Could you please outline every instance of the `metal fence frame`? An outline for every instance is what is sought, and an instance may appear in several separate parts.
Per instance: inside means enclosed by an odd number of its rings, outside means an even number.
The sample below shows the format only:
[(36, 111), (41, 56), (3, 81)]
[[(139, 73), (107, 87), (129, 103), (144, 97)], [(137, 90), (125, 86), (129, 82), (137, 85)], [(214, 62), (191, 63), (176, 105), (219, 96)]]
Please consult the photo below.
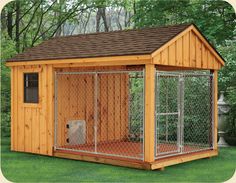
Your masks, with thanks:
[[(155, 75), (155, 128), (155, 159), (159, 159), (167, 157), (174, 156), (182, 154), (186, 154), (196, 152), (213, 149), (214, 133), (214, 86), (213, 88), (214, 75), (211, 73), (207, 73), (203, 71), (203, 73), (184, 71), (168, 72), (170, 71), (162, 71), (156, 70)], [(211, 85), (209, 94), (211, 95), (211, 126), (212, 143), (211, 143), (210, 147), (184, 152), (184, 144), (185, 146), (184, 139), (184, 93), (185, 89), (184, 82), (181, 85), (178, 81), (178, 92), (180, 92), (180, 94), (178, 94), (178, 121), (179, 128), (178, 126), (177, 130), (181, 131), (176, 133), (180, 136), (177, 136), (177, 143), (180, 143), (179, 150), (173, 153), (169, 152), (160, 153), (157, 152), (158, 146), (159, 135), (158, 128), (159, 128), (157, 123), (158, 123), (160, 116), (161, 113), (158, 114), (157, 108), (160, 103), (158, 95), (160, 95), (160, 89), (158, 85), (159, 83), (159, 76), (167, 76), (182, 77), (185, 81), (185, 77), (191, 76), (194, 77), (201, 76), (205, 77), (209, 77), (211, 80), (210, 85)]]
[[(144, 136), (145, 128), (145, 77), (145, 69), (141, 70), (119, 70), (99, 71), (87, 71), (79, 72), (55, 71), (54, 76), (54, 83), (55, 81), (54, 88), (55, 97), (54, 102), (54, 150), (62, 150), (78, 152), (84, 153), (97, 154), (109, 156), (113, 156), (117, 157), (133, 159), (139, 159), (144, 160), (144, 142), (145, 134)], [(99, 87), (98, 84), (98, 74), (121, 74), (124, 73), (142, 73), (143, 78), (142, 95), (143, 116), (142, 123), (142, 130), (143, 128), (142, 135), (143, 139), (140, 139), (140, 143), (142, 143), (142, 151), (141, 158), (134, 157), (130, 156), (126, 156), (115, 154), (111, 154), (99, 152), (97, 152), (97, 134), (96, 126), (98, 122), (97, 117), (98, 119), (98, 107), (97, 100)], [(94, 101), (95, 102), (94, 109), (94, 122), (95, 124), (94, 129), (95, 127), (94, 134), (95, 150), (94, 152), (90, 151), (79, 150), (75, 149), (58, 147), (57, 142), (57, 138), (58, 116), (57, 118), (58, 112), (58, 106), (57, 108), (58, 102), (58, 75), (82, 75), (84, 74), (88, 75), (90, 74), (95, 76), (95, 81), (94, 85), (95, 90)], [(128, 111), (128, 118), (130, 118), (130, 109)], [(130, 119), (128, 119), (128, 125), (130, 125)], [(130, 107), (130, 103), (128, 106)]]

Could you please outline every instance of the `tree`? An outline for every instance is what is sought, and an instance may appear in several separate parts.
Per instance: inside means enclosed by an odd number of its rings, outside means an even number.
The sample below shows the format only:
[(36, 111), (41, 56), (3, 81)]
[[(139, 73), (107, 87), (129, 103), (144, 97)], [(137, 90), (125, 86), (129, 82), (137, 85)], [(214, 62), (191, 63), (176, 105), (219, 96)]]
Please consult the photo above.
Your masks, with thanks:
[(226, 61), (225, 65), (219, 72), (219, 91), (226, 91), (226, 98), (231, 105), (231, 110), (230, 112), (228, 130), (229, 128), (229, 134), (236, 136), (236, 42), (235, 40), (233, 41), (227, 41), (225, 46), (219, 46), (218, 48), (220, 52), (225, 59)]
[(210, 0), (189, 1), (183, 0), (169, 0), (165, 1), (153, 0), (141, 0), (136, 2), (136, 13), (134, 17), (136, 23), (135, 24), (136, 27), (145, 27), (167, 25), (185, 23), (195, 23), (200, 29), (203, 33), (214, 45), (225, 44), (225, 40), (232, 40), (235, 36), (236, 16), (234, 11), (232, 7), (227, 3), (223, 1), (218, 0), (214, 1)]

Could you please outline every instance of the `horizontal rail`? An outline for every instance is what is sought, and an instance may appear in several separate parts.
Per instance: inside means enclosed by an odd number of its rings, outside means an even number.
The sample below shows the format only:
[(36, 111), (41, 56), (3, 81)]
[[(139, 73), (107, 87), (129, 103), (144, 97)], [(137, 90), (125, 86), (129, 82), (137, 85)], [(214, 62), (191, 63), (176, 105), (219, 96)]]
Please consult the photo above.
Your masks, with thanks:
[(180, 75), (185, 76), (189, 76), (187, 75), (192, 76), (213, 76), (213, 74), (211, 73), (202, 73), (186, 72), (182, 72), (178, 71), (174, 72), (158, 71), (156, 71), (156, 74), (160, 76), (171, 76), (169, 77), (174, 76), (178, 76)]
[(56, 72), (56, 74), (61, 75), (66, 75), (81, 74), (111, 74), (126, 73), (142, 73), (145, 71), (139, 71), (131, 70), (129, 71), (125, 70), (123, 71), (95, 71), (85, 72), (87, 71), (83, 72)]
[(172, 112), (174, 113), (157, 113), (157, 115), (163, 116), (174, 115), (178, 115), (180, 113), (176, 112)]

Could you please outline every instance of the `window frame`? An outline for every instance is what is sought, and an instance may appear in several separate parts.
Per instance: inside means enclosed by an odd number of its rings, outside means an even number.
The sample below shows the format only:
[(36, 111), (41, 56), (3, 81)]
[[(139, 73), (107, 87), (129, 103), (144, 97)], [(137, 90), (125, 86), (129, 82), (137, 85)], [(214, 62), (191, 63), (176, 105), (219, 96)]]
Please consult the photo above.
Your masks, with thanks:
[[(23, 103), (26, 104), (39, 104), (39, 72), (24, 72), (23, 75)], [(36, 99), (35, 101), (31, 100), (32, 101), (27, 101), (26, 92), (27, 88), (25, 84), (26, 84), (26, 78), (25, 78), (27, 74), (30, 75), (30, 74), (35, 75), (36, 73), (37, 77), (37, 80), (34, 81), (37, 81), (37, 87), (34, 88), (38, 88), (37, 89), (37, 94)], [(33, 87), (27, 87), (29, 88), (33, 88)]]

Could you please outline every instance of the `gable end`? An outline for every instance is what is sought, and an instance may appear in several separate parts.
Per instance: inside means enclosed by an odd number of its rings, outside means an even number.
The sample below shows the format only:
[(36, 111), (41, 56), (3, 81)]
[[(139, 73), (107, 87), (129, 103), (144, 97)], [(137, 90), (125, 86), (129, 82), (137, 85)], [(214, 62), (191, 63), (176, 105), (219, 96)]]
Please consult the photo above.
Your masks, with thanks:
[(171, 40), (158, 49), (152, 53), (153, 62), (154, 64), (183, 67), (190, 68), (207, 69), (218, 70), (224, 65), (224, 61), (217, 51), (213, 48), (205, 38), (195, 26), (191, 24), (191, 26), (187, 28)]

